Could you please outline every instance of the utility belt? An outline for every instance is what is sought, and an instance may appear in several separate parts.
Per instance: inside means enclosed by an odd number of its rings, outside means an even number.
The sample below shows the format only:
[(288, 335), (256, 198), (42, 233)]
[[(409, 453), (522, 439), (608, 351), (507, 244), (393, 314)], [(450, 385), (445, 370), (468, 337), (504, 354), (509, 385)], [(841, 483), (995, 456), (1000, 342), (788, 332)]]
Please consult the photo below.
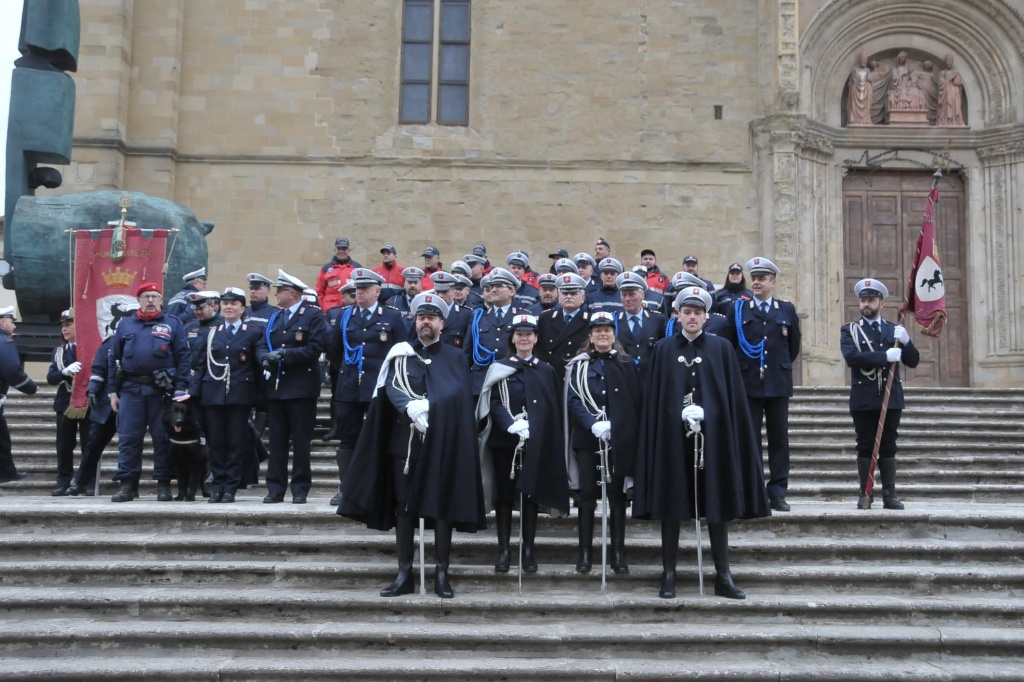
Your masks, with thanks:
[(125, 380), (140, 384), (150, 384), (154, 383), (154, 379), (152, 375), (146, 374), (141, 375), (135, 374), (131, 374), (127, 373), (123, 376)]
[(175, 373), (173, 369), (161, 369), (145, 374), (138, 374), (125, 372), (118, 362), (115, 388), (119, 394), (125, 381), (129, 381), (141, 385), (152, 385), (169, 393), (174, 390), (174, 375)]

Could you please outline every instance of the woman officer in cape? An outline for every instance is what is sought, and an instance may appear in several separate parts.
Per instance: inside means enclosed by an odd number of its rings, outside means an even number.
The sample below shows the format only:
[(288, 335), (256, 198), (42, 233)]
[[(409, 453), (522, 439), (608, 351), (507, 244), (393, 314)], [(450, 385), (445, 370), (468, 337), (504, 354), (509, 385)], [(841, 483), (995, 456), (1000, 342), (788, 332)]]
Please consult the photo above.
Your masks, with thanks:
[[(534, 548), (539, 508), (544, 507), (554, 516), (568, 516), (569, 493), (562, 443), (562, 417), (561, 402), (558, 398), (558, 378), (553, 367), (533, 356), (538, 337), (537, 317), (529, 314), (517, 314), (513, 319), (509, 346), (513, 353), (510, 357), (495, 362), (488, 369), (476, 410), (477, 423), (488, 420), (481, 437), (482, 465), (490, 457), (493, 464), (493, 486), (499, 551), (494, 571), (503, 573), (509, 571), (512, 515), (517, 490), (521, 493), (522, 571), (532, 573), (538, 569)], [(485, 494), (492, 489), (485, 483)]]
[(594, 516), (599, 493), (600, 477), (604, 475), (610, 511), (612, 558), (609, 565), (617, 573), (629, 573), (624, 554), (624, 546), (627, 478), (633, 477), (642, 397), (637, 363), (625, 354), (616, 338), (616, 322), (613, 313), (599, 312), (590, 316), (588, 340), (566, 368), (567, 415), (571, 427), (566, 455), (571, 488), (579, 488), (579, 559), (575, 569), (584, 574), (592, 568)]

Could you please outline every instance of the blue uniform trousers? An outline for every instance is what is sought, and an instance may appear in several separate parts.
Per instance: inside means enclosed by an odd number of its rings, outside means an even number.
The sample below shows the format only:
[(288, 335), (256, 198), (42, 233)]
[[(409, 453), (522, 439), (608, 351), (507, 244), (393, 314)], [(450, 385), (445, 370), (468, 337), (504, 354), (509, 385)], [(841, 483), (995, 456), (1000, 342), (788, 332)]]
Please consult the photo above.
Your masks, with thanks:
[(160, 481), (169, 481), (175, 477), (169, 461), (168, 441), (163, 420), (164, 408), (162, 395), (142, 395), (133, 391), (127, 385), (121, 393), (117, 422), (119, 438), (119, 452), (118, 469), (114, 476), (114, 480), (138, 479), (141, 475), (143, 441), (148, 426), (154, 449), (154, 479)]
[(266, 481), (268, 492), (272, 494), (283, 494), (288, 486), (288, 466), (289, 444), (293, 452), (291, 487), (292, 494), (308, 494), (311, 484), (311, 446), (316, 416), (316, 398), (295, 398), (284, 400), (269, 400), (270, 449)]

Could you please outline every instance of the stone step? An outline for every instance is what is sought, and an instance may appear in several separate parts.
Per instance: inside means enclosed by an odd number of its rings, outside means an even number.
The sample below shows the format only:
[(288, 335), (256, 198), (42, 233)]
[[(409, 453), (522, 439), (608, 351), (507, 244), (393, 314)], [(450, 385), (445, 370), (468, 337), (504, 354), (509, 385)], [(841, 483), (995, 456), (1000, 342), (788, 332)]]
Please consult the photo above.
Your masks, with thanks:
[(585, 659), (633, 658), (648, 661), (671, 661), (681, 656), (725, 664), (741, 650), (751, 657), (771, 654), (778, 660), (859, 655), (878, 656), (878, 648), (898, 646), (902, 657), (927, 656), (937, 660), (972, 654), (1018, 659), (1024, 639), (1024, 629), (944, 627), (941, 632), (929, 627), (891, 626), (882, 631), (862, 632), (855, 626), (811, 626), (780, 623), (767, 630), (757, 625), (705, 623), (653, 624), (642, 632), (597, 626), (584, 628), (570, 619), (561, 623), (551, 619), (541, 629), (530, 623), (459, 624), (347, 623), (343, 622), (282, 624), (270, 630), (260, 623), (237, 622), (183, 623), (137, 620), (130, 623), (86, 623), (71, 619), (47, 619), (31, 624), (0, 624), (0, 648), (8, 657), (22, 655), (44, 656), (72, 651), (92, 663), (99, 656), (131, 654), (137, 647), (172, 655), (185, 648), (192, 655), (225, 655), (259, 641), (261, 653), (299, 651), (302, 659), (328, 654), (336, 656), (374, 653), (385, 659), (390, 651), (413, 652), (430, 660), (430, 654), (456, 647), (463, 652), (477, 650), (513, 664), (526, 653), (538, 663), (570, 655)]
[(58, 617), (96, 620), (133, 619), (207, 622), (238, 619), (266, 623), (318, 623), (335, 621), (343, 613), (347, 622), (401, 621), (407, 623), (439, 622), (477, 624), (494, 622), (496, 613), (508, 622), (534, 622), (540, 627), (548, 618), (573, 619), (582, 624), (599, 622), (611, 626), (667, 623), (690, 624), (708, 619), (718, 623), (759, 624), (767, 630), (775, 623), (838, 625), (858, 624), (872, 628), (908, 624), (939, 627), (952, 624), (962, 627), (1019, 628), (1024, 616), (1024, 598), (983, 598), (975, 594), (928, 597), (910, 597), (872, 594), (840, 595), (805, 590), (803, 594), (753, 595), (742, 601), (697, 595), (695, 585), (678, 587), (676, 600), (661, 600), (652, 588), (648, 594), (599, 594), (599, 580), (592, 577), (594, 588), (501, 595), (471, 590), (460, 591), (459, 574), (452, 572), (456, 599), (442, 601), (430, 593), (424, 598), (416, 594), (386, 600), (365, 591), (241, 586), (237, 588), (197, 587), (184, 591), (179, 587), (102, 587), (69, 594), (67, 586), (0, 587), (0, 613), (4, 622)]
[[(864, 655), (768, 660), (755, 654), (755, 660), (745, 660), (742, 651), (725, 661), (659, 660), (631, 657), (629, 653), (582, 659), (572, 656), (516, 659), (470, 649), (447, 648), (406, 655), (405, 650), (375, 641), (380, 650), (368, 655), (338, 655), (311, 647), (304, 648), (302, 657), (233, 650), (224, 654), (154, 659), (143, 652), (127, 652), (114, 659), (101, 655), (74, 658), (31, 657), (5, 658), (0, 680), (51, 680), (85, 682), (124, 679), (164, 682), (186, 680), (198, 682), (278, 681), (326, 682), (336, 680), (467, 680), (485, 682), (572, 680), (609, 682), (621, 680), (702, 680), (738, 682), (820, 681), (853, 682), (1020, 682), (1019, 658), (994, 658), (986, 661), (935, 654), (927, 660), (911, 661), (898, 657), (871, 656), (872, 665), (865, 665)], [(886, 643), (878, 639), (873, 648), (886, 650)]]
[[(393, 563), (382, 556), (356, 561), (340, 558), (333, 561), (201, 560), (143, 559), (117, 558), (104, 560), (85, 557), (62, 560), (4, 561), (0, 566), (0, 586), (71, 585), (89, 590), (120, 586), (176, 586), (189, 592), (198, 587), (258, 587), (287, 589), (304, 587), (372, 593), (391, 582), (396, 571)], [(1013, 597), (1024, 587), (1024, 565), (979, 566), (974, 564), (951, 566), (891, 565), (881, 568), (873, 564), (848, 565), (766, 562), (734, 565), (732, 573), (738, 584), (750, 594), (803, 594), (807, 592), (927, 597), (972, 594), (984, 598)], [(538, 545), (539, 571), (522, 577), (525, 593), (577, 590), (588, 591), (600, 584), (600, 561), (589, 575), (578, 574), (573, 563), (558, 563), (550, 545)], [(463, 590), (505, 595), (517, 592), (517, 551), (514, 547), (512, 571), (496, 574), (492, 563), (478, 564), (455, 561), (451, 569)], [(633, 551), (627, 553), (631, 573), (617, 576), (608, 570), (609, 590), (619, 595), (656, 593), (661, 580), (660, 563), (636, 563)], [(678, 583), (682, 592), (697, 589), (698, 573), (695, 562), (688, 561), (678, 566)], [(706, 589), (713, 590), (714, 569), (707, 561), (704, 572)], [(433, 551), (427, 551), (427, 579), (433, 575)], [(556, 554), (564, 559), (567, 553), (561, 551)]]

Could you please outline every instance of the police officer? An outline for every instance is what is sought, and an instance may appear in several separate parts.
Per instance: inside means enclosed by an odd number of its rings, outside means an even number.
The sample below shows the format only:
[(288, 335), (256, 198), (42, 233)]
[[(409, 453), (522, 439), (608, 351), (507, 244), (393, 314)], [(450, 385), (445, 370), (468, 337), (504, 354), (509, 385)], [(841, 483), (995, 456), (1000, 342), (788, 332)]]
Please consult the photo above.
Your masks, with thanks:
[(601, 283), (597, 267), (598, 261), (588, 253), (581, 252), (574, 255), (572, 259), (577, 268), (577, 273), (587, 281), (587, 286), (585, 291), (587, 295), (601, 287)]
[(659, 313), (644, 308), (643, 304), (648, 285), (646, 278), (632, 272), (624, 272), (617, 277), (616, 284), (620, 293), (622, 308), (616, 314), (617, 337), (626, 354), (635, 359), (639, 365), (641, 381), (645, 380), (648, 367), (648, 360), (653, 351), (655, 345), (663, 336), (666, 322), (665, 317)]
[(472, 253), (464, 255), (463, 260), (470, 268), (470, 272), (469, 277), (473, 283), (473, 291), (482, 295), (482, 288), (483, 290), (482, 280), (485, 275), (490, 273), (484, 270), (488, 262), (484, 257)]
[(742, 264), (733, 262), (728, 268), (726, 281), (723, 287), (715, 291), (713, 295), (716, 311), (726, 315), (737, 299), (749, 300), (753, 298), (753, 294), (747, 287)]
[(335, 256), (320, 268), (314, 288), (319, 300), (319, 307), (324, 313), (342, 304), (340, 291), (340, 287), (350, 278), (351, 271), (362, 266), (357, 262), (351, 259), (349, 254), (350, 244), (348, 238), (340, 237), (335, 240)]
[(184, 324), (194, 318), (193, 310), (187, 295), (205, 290), (207, 285), (207, 275), (206, 266), (183, 275), (184, 287), (175, 294), (166, 305), (165, 314), (176, 318)]
[(271, 425), (269, 462), (266, 479), (268, 491), (263, 503), (281, 503), (288, 484), (288, 457), (290, 444), (294, 454), (291, 481), (292, 502), (298, 504), (306, 503), (311, 483), (310, 452), (316, 417), (316, 402), (320, 393), (321, 381), (319, 360), (328, 343), (328, 327), (320, 308), (302, 302), (302, 292), (306, 287), (302, 281), (279, 269), (276, 285), (276, 301), (280, 310), (273, 315), (257, 346), (257, 355), (264, 369), (268, 385), (268, 414)]
[(265, 329), (242, 319), (246, 298), (242, 289), (227, 287), (221, 296), (222, 318), (218, 324), (207, 326), (200, 338), (193, 360), (194, 371), (189, 390), (190, 398), (199, 402), (204, 415), (209, 452), (209, 465), (213, 486), (209, 503), (234, 503), (236, 491), (242, 486), (245, 472), (258, 468), (248, 421), (250, 412), (257, 403), (263, 377), (256, 350)]
[(193, 358), (198, 357), (202, 346), (205, 342), (208, 330), (217, 326), (223, 322), (220, 312), (220, 295), (217, 291), (207, 290), (190, 294), (188, 298), (194, 310), (194, 318), (185, 325), (186, 338)]
[[(554, 274), (558, 275), (567, 273), (580, 274), (579, 268), (573, 260), (568, 258), (560, 258), (553, 263)], [(579, 255), (587, 255), (585, 254), (576, 254)]]
[(646, 248), (641, 251), (641, 265), (645, 266), (648, 287), (650, 291), (664, 295), (670, 279), (662, 272), (657, 264), (656, 254), (653, 249)]
[(580, 275), (572, 273), (558, 275), (559, 308), (546, 311), (538, 317), (538, 342), (536, 352), (541, 360), (554, 366), (559, 376), (563, 376), (566, 365), (577, 353), (588, 337), (588, 313), (582, 310), (586, 280)]
[(841, 349), (847, 365), (851, 370), (850, 410), (856, 433), (857, 462), (860, 484), (859, 509), (870, 509), (873, 498), (865, 493), (881, 409), (890, 370), (895, 370), (879, 448), (878, 466), (882, 480), (884, 509), (903, 510), (904, 506), (895, 491), (897, 439), (900, 420), (905, 404), (899, 369), (900, 363), (910, 368), (918, 367), (921, 354), (911, 341), (908, 331), (901, 325), (885, 321), (881, 315), (888, 292), (887, 287), (877, 279), (867, 278), (855, 283), (854, 290), (859, 299), (861, 318), (842, 327), (840, 338)]
[(395, 245), (387, 244), (380, 249), (382, 264), (373, 268), (373, 272), (381, 276), (383, 280), (380, 293), (380, 303), (385, 303), (393, 296), (400, 294), (404, 287), (403, 267), (397, 263), (397, 251)]
[(140, 308), (133, 315), (122, 318), (117, 327), (109, 353), (107, 379), (107, 391), (112, 409), (118, 413), (118, 469), (113, 478), (121, 485), (111, 502), (129, 502), (138, 496), (138, 485), (141, 474), (143, 441), (148, 426), (154, 450), (154, 477), (158, 483), (158, 501), (172, 501), (170, 481), (174, 474), (169, 457), (167, 438), (163, 420), (165, 397), (172, 392), (177, 397), (185, 396), (190, 378), (190, 355), (183, 324), (162, 310), (162, 295), (156, 283), (145, 283), (136, 290)]
[(622, 303), (616, 284), (616, 279), (623, 271), (623, 266), (618, 260), (610, 257), (602, 260), (599, 264), (599, 273), (600, 287), (587, 295), (587, 308), (591, 313), (602, 311), (614, 313), (622, 308)]
[(270, 279), (258, 273), (247, 273), (247, 278), (249, 290), (249, 305), (245, 308), (244, 315), (247, 322), (253, 325), (266, 328), (270, 316), (278, 309), (268, 301), (270, 288), (273, 283)]
[(466, 345), (470, 335), (470, 325), (472, 324), (473, 314), (471, 310), (460, 305), (455, 299), (455, 287), (458, 281), (451, 273), (441, 271), (432, 274), (430, 278), (433, 283), (433, 291), (449, 305), (449, 312), (444, 324), (441, 335), (442, 342), (463, 349)]
[[(665, 298), (664, 293), (650, 289), (650, 285), (644, 294), (643, 301), (644, 307), (653, 311), (660, 311), (663, 306)], [(643, 277), (646, 281), (648, 274), (646, 267), (642, 265), (636, 265), (630, 270), (635, 274)]]
[[(338, 427), (339, 444), (335, 452), (340, 482), (344, 481), (354, 448), (361, 432), (364, 418), (374, 391), (376, 381), (385, 357), (394, 345), (408, 337), (407, 323), (396, 309), (378, 304), (383, 277), (370, 270), (361, 268), (353, 271), (352, 280), (356, 288), (356, 305), (346, 308), (337, 324), (331, 331), (330, 350), (339, 368), (335, 392), (334, 410)], [(339, 491), (330, 501), (335, 507), (340, 501), (340, 485)]]
[(504, 357), (508, 351), (508, 340), (512, 332), (511, 323), (513, 316), (528, 312), (514, 305), (513, 299), (520, 283), (510, 271), (495, 267), (488, 276), (489, 280), (490, 307), (487, 311), (481, 309), (475, 310), (470, 329), (471, 338), (465, 349), (470, 362), (470, 371), (473, 400), (477, 399), (482, 388), (487, 368), (495, 360)]
[(453, 299), (462, 307), (471, 312), (478, 308), (484, 308), (485, 304), (481, 295), (472, 291), (472, 282), (467, 275), (452, 273), (456, 280), (453, 289)]
[(14, 306), (0, 308), (0, 484), (21, 480), (27, 477), (28, 473), (18, 472), (13, 461), (10, 434), (6, 419), (3, 413), (3, 403), (6, 402), (8, 388), (14, 388), (26, 394), (31, 395), (37, 393), (37, 385), (24, 373), (13, 337), (16, 326), (14, 320)]
[(700, 277), (698, 273), (698, 258), (694, 255), (689, 255), (684, 258), (682, 266), (683, 270), (701, 279), (705, 286), (704, 287), (707, 291), (713, 295), (715, 288), (714, 284), (709, 280)]
[(595, 259), (599, 262), (607, 258), (611, 257), (612, 250), (609, 242), (605, 238), (601, 237), (597, 241), (595, 245)]
[(414, 336), (414, 316), (411, 310), (411, 301), (424, 289), (424, 271), (417, 267), (407, 267), (402, 271), (404, 292), (391, 297), (386, 303), (387, 306), (399, 312), (404, 322), (404, 327), (408, 334)]
[(569, 259), (569, 254), (567, 250), (563, 248), (558, 248), (548, 255), (552, 262), (549, 268), (549, 274), (557, 274), (556, 267), (556, 263), (561, 259)]
[(754, 257), (747, 262), (746, 267), (751, 276), (753, 299), (730, 311), (725, 334), (734, 344), (755, 429), (759, 431), (763, 420), (766, 426), (770, 477), (766, 487), (772, 510), (789, 511), (790, 507), (785, 498), (788, 485), (790, 458), (788, 427), (789, 400), (793, 394), (792, 366), (800, 352), (801, 335), (798, 315), (792, 303), (774, 298), (774, 292), (779, 268), (766, 257)]
[(538, 317), (542, 312), (558, 307), (558, 301), (557, 276), (551, 273), (544, 273), (538, 277), (538, 302), (529, 308), (531, 314)]
[(53, 496), (66, 496), (74, 474), (74, 452), (76, 437), (80, 439), (81, 450), (84, 456), (89, 436), (90, 423), (84, 409), (81, 414), (76, 414), (76, 410), (66, 413), (71, 407), (71, 399), (74, 378), (82, 368), (82, 363), (77, 360), (76, 329), (73, 310), (62, 311), (60, 318), (61, 333), (65, 343), (53, 350), (51, 363), (47, 375), (48, 384), (57, 386), (53, 407), (56, 417), (57, 478)]
[[(673, 277), (670, 284), (670, 291), (674, 293), (671, 297), (667, 298), (665, 304), (673, 307), (673, 318), (677, 308), (674, 304), (679, 292), (687, 288), (695, 286), (707, 290), (705, 280), (685, 271), (679, 271)], [(704, 323), (703, 332), (720, 336), (728, 336), (729, 320), (724, 313), (708, 311), (704, 317)], [(671, 336), (678, 330), (673, 327), (666, 329), (666, 336)], [(714, 295), (711, 300), (714, 301)]]
[(524, 251), (516, 251), (509, 254), (506, 258), (507, 269), (521, 282), (514, 296), (514, 303), (518, 308), (528, 309), (539, 301), (539, 291), (522, 277), (527, 274), (529, 266), (529, 258)]

